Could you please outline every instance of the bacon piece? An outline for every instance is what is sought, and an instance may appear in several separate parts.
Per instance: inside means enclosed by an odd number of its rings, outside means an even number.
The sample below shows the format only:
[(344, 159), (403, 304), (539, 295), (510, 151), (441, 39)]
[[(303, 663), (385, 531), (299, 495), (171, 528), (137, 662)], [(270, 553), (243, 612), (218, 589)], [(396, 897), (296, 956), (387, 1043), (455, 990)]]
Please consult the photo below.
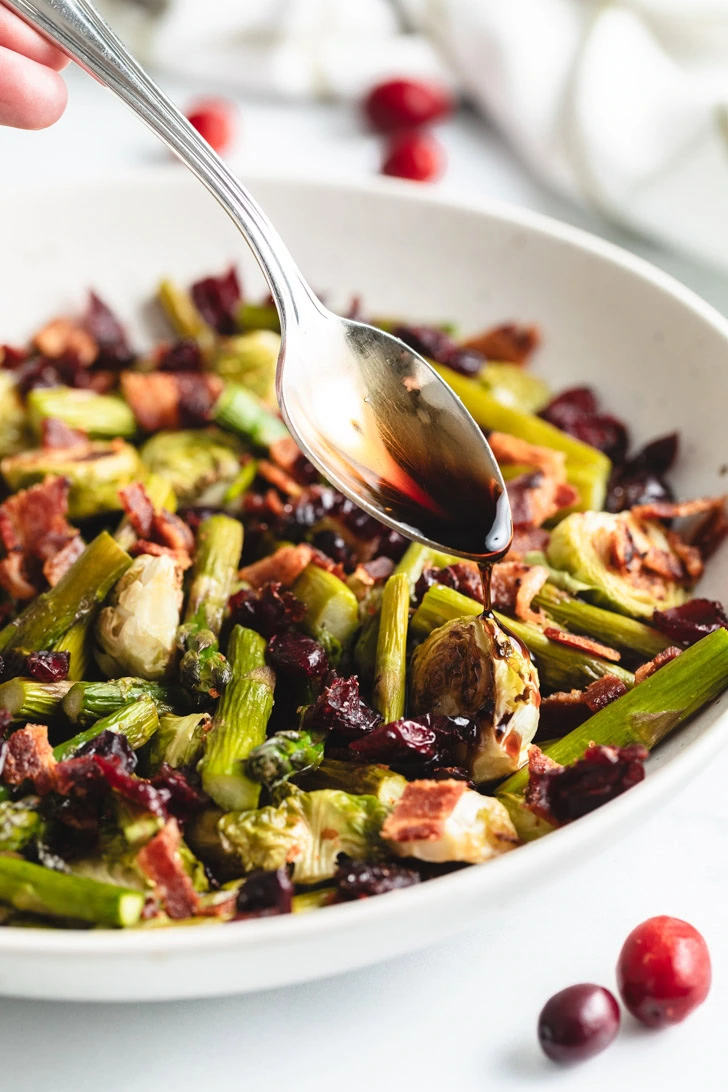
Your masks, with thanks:
[(647, 520), (669, 520), (677, 518), (684, 518), (708, 512), (724, 506), (726, 497), (716, 498), (697, 498), (693, 500), (679, 502), (657, 501), (632, 507), (632, 512), (637, 518)]
[(514, 531), (513, 539), (507, 556), (507, 560), (520, 560), (528, 554), (534, 552), (546, 552), (550, 539), (550, 533), (543, 528), (535, 527), (517, 527)]
[(55, 587), (60, 580), (68, 571), (85, 550), (86, 544), (79, 534), (72, 538), (58, 553), (46, 560), (43, 566), (43, 573), (47, 582), (51, 587)]
[(98, 344), (90, 334), (82, 327), (66, 318), (59, 318), (50, 322), (34, 336), (34, 344), (43, 356), (52, 360), (68, 357), (87, 367), (94, 363), (99, 353)]
[(531, 609), (533, 599), (548, 580), (549, 572), (543, 565), (529, 566), (517, 561), (505, 561), (493, 566), (491, 577), (491, 594), (493, 605), (496, 609), (512, 612), (518, 618), (528, 621), (541, 621), (541, 614)]
[(129, 554), (133, 557), (137, 557), (142, 555), (161, 556), (171, 556), (182, 571), (185, 571), (192, 566), (192, 560), (189, 554), (185, 551), (181, 551), (170, 548), (148, 540), (138, 539), (129, 549)]
[(637, 685), (651, 676), (659, 669), (678, 657), (681, 653), (681, 649), (675, 646), (669, 646), (668, 648), (660, 652), (653, 659), (637, 668), (635, 675), (635, 681)]
[(42, 584), (41, 566), (63, 551), (80, 533), (66, 521), (69, 485), (66, 479), (49, 477), (42, 483), (21, 491), (7, 499), (0, 507), (0, 540), (8, 556), (0, 561), (0, 583), (14, 598), (27, 599), (36, 594)]
[(275, 441), (270, 445), (269, 450), (271, 460), (281, 469), (292, 475), (295, 473), (295, 469), (301, 458), (302, 454), (298, 446), (292, 437), (284, 437)]
[(180, 830), (175, 819), (169, 819), (161, 831), (152, 838), (137, 855), (137, 863), (144, 873), (159, 890), (165, 910), (170, 918), (178, 920), (196, 915), (199, 911), (199, 898), (190, 878), (185, 870), (179, 851), (181, 840)]
[(261, 460), (258, 465), (258, 475), (288, 496), (294, 498), (300, 497), (303, 492), (303, 488), (289, 473), (273, 463), (267, 460)]
[(493, 431), (489, 436), (489, 443), (498, 462), (503, 465), (525, 465), (534, 468), (534, 472), (522, 474), (508, 481), (506, 486), (511, 504), (514, 527), (537, 527), (563, 508), (571, 506), (578, 500), (578, 491), (566, 481), (565, 454), (561, 452), (531, 444), (517, 437)]
[(334, 561), (329, 555), (314, 547), (312, 554), (310, 563), (321, 569), (334, 575), (346, 582), (347, 576), (343, 563)]
[(141, 538), (149, 538), (151, 534), (155, 511), (152, 503), (142, 483), (135, 482), (119, 490), (119, 496), (125, 511), (136, 534)]
[(131, 549), (132, 555), (151, 554), (158, 556), (167, 553), (173, 555), (183, 569), (189, 568), (195, 543), (194, 536), (188, 526), (177, 516), (164, 509), (156, 512), (141, 482), (134, 482), (120, 491), (121, 501), (138, 539)]
[(542, 700), (536, 740), (543, 740), (562, 736), (580, 725), (589, 717), (627, 692), (627, 688), (622, 680), (612, 675), (606, 675), (592, 682), (585, 690), (572, 690), (568, 692), (555, 692)]
[(521, 464), (541, 470), (544, 474), (558, 482), (562, 482), (566, 480), (565, 461), (566, 457), (564, 453), (553, 449), (535, 445), (517, 437), (495, 431), (490, 433), (488, 440), (494, 455), (498, 461), (510, 465), (517, 465)]
[(480, 334), (472, 336), (463, 343), (463, 347), (479, 352), (492, 361), (508, 362), (521, 365), (526, 363), (528, 359), (541, 343), (541, 333), (537, 326), (524, 326), (513, 323), (505, 323), (488, 329)]
[(685, 542), (681, 536), (673, 531), (668, 531), (667, 536), (670, 546), (681, 562), (685, 575), (690, 583), (696, 583), (703, 574), (704, 568), (703, 559), (698, 548)]
[(126, 371), (121, 373), (121, 384), (123, 393), (132, 410), (141, 429), (149, 433), (164, 429), (172, 430), (204, 424), (209, 421), (210, 412), (222, 392), (223, 386), (222, 380), (215, 375), (192, 372), (163, 372), (141, 373)]
[(152, 540), (177, 552), (185, 552), (191, 555), (194, 551), (195, 541), (193, 533), (181, 518), (163, 508), (153, 515), (151, 534)]
[(53, 418), (46, 418), (42, 421), (41, 432), (41, 445), (45, 450), (56, 449), (71, 450), (77, 448), (86, 448), (89, 443), (88, 436), (84, 432), (71, 428), (63, 421)]
[(238, 574), (240, 579), (254, 587), (259, 588), (268, 583), (274, 582), (279, 583), (286, 587), (292, 585), (305, 568), (312, 562), (314, 555), (314, 549), (305, 543), (295, 546), (288, 546), (280, 547), (275, 553), (241, 569)]
[(535, 814), (546, 821), (557, 826), (585, 815), (639, 783), (644, 777), (644, 762), (648, 755), (647, 749), (638, 743), (624, 748), (608, 746), (591, 746), (577, 762), (565, 767), (543, 761), (547, 756), (532, 746), (529, 753), (529, 779), (525, 794), (525, 805)]
[(543, 633), (551, 640), (564, 646), (579, 651), (598, 656), (612, 662), (617, 662), (621, 661), (621, 655), (618, 651), (585, 636), (564, 631), (554, 626), (546, 626)]
[(400, 842), (423, 841), (434, 841), (442, 836), (445, 823), (463, 794), (469, 789), (465, 781), (446, 780), (442, 781), (415, 781), (409, 783), (394, 810), (387, 818), (382, 829), (382, 837), (389, 841)]
[(16, 731), (6, 741), (2, 777), (6, 784), (18, 786), (27, 780), (31, 781), (39, 794), (44, 795), (54, 787), (56, 762), (48, 738), (48, 730), (45, 725), (35, 724), (28, 724), (23, 728)]

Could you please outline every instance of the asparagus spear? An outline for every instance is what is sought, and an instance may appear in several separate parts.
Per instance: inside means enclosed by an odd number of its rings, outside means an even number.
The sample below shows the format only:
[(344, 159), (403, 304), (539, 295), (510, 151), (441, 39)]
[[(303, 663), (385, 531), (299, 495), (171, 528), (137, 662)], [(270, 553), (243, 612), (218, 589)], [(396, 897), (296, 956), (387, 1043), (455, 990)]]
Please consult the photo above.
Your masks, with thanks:
[[(163, 508), (170, 512), (175, 513), (177, 506), (177, 499), (172, 485), (163, 477), (153, 472), (146, 472), (143, 476), (143, 482), (146, 494), (154, 508), (155, 512), (159, 512)], [(124, 549), (129, 550), (137, 540), (137, 536), (127, 515), (122, 518), (113, 538)]]
[(178, 643), (183, 652), (180, 668), (180, 677), (185, 687), (203, 694), (216, 694), (222, 692), (230, 677), (230, 666), (219, 650), (218, 639), (226, 607), (231, 594), (243, 546), (243, 529), (241, 523), (225, 515), (213, 515), (202, 522), (198, 535), (196, 557), (184, 623), (178, 633)]
[(259, 634), (239, 626), (234, 626), (228, 646), (228, 654), (232, 675), (218, 706), (200, 765), (203, 787), (215, 803), (226, 810), (244, 810), (257, 807), (261, 786), (248, 779), (242, 765), (253, 750), (265, 740), (267, 724), (272, 710), (275, 679), (272, 671), (265, 663), (266, 642)]
[[(569, 765), (581, 758), (591, 745), (626, 747), (631, 744), (641, 744), (651, 750), (678, 726), (723, 692), (728, 684), (728, 630), (720, 629), (708, 635), (628, 692), (599, 711), (574, 730), (544, 749), (547, 755), (560, 765)], [(506, 780), (497, 790), (496, 795), (513, 797), (522, 794), (528, 781), (528, 770), (523, 768)]]
[(93, 627), (96, 616), (96, 610), (75, 624), (53, 645), (53, 651), (61, 652), (65, 651), (70, 653), (69, 671), (67, 678), (73, 682), (82, 680), (87, 676), (93, 660), (92, 639)]
[(335, 575), (311, 563), (297, 579), (292, 588), (294, 595), (305, 604), (307, 611), (303, 625), (308, 633), (326, 647), (329, 637), (344, 647), (350, 645), (359, 626), (359, 609), (356, 597), (346, 584)]
[(20, 616), (0, 631), (0, 651), (21, 647), (38, 651), (51, 649), (59, 639), (65, 635), (72, 626), (86, 618), (101, 604), (115, 583), (131, 564), (131, 559), (107, 532), (103, 532), (86, 547), (84, 552), (55, 586), (32, 601)]
[(41, 433), (43, 421), (51, 417), (62, 421), (71, 428), (81, 430), (94, 439), (132, 438), (136, 433), (136, 421), (130, 408), (124, 400), (116, 395), (102, 395), (89, 390), (62, 387), (36, 388), (29, 393), (27, 400), (30, 423), (38, 438)]
[(135, 751), (148, 742), (158, 730), (160, 722), (157, 707), (153, 699), (147, 696), (134, 701), (103, 718), (98, 720), (92, 725), (54, 748), (54, 756), (57, 761), (61, 761), (69, 757), (80, 747), (105, 731), (112, 731), (125, 736)]
[(213, 411), (213, 418), (220, 427), (238, 435), (259, 447), (267, 448), (276, 441), (288, 437), (289, 433), (282, 421), (267, 409), (259, 398), (244, 387), (234, 383), (227, 383)]
[(164, 763), (176, 768), (195, 765), (202, 756), (206, 734), (210, 729), (212, 721), (208, 713), (195, 713), (184, 716), (166, 714), (160, 718), (158, 731), (151, 744), (148, 757), (150, 769), (155, 770)]
[(407, 779), (383, 765), (370, 765), (324, 758), (317, 769), (305, 775), (305, 791), (320, 789), (338, 789), (354, 795), (371, 795), (387, 806), (393, 806), (403, 793), (407, 783)]
[(304, 774), (316, 769), (322, 761), (324, 752), (324, 735), (320, 733), (311, 733), (305, 730), (295, 731), (279, 731), (252, 750), (245, 764), (245, 772), (250, 780), (264, 786), (270, 791), (278, 784), (289, 780), (296, 775)]
[(63, 701), (63, 711), (71, 722), (88, 726), (99, 719), (117, 712), (131, 702), (137, 702), (146, 697), (153, 699), (159, 714), (171, 712), (180, 702), (181, 695), (174, 689), (165, 685), (137, 678), (122, 678), (103, 682), (77, 682), (70, 688)]
[(410, 603), (409, 578), (406, 573), (395, 573), (387, 580), (382, 599), (376, 657), (376, 665), (373, 695), (373, 704), (387, 724), (403, 717), (405, 706), (407, 636)]
[(41, 683), (32, 679), (14, 678), (0, 685), (0, 708), (10, 714), (14, 721), (45, 723), (61, 715), (63, 700), (73, 684), (70, 680), (51, 683)]
[[(496, 619), (501, 626), (523, 642), (536, 661), (542, 683), (554, 690), (581, 688), (607, 674), (618, 676), (628, 687), (634, 686), (634, 675), (620, 666), (591, 655), (566, 647), (548, 639), (537, 625), (521, 622), (494, 611)], [(423, 639), (434, 629), (456, 618), (475, 616), (483, 611), (481, 604), (447, 587), (436, 585), (429, 589), (411, 621), (410, 629), (419, 639)]]
[(269, 330), (280, 333), (280, 321), (278, 313), (274, 305), (265, 303), (255, 304), (248, 302), (243, 302), (238, 309), (237, 322), (242, 330)]
[(142, 914), (145, 898), (141, 892), (118, 886), (60, 872), (14, 857), (0, 856), (0, 899), (19, 910), (51, 917), (72, 919), (98, 925), (127, 927), (136, 925)]
[(336, 895), (336, 888), (331, 886), (318, 888), (300, 893), (293, 896), (292, 900), (291, 913), (296, 914), (307, 913), (327, 906), (334, 902)]
[(367, 619), (362, 627), (354, 647), (354, 663), (361, 682), (369, 686), (373, 684), (376, 667), (376, 657), (380, 626), (380, 613), (378, 611)]
[(535, 598), (535, 604), (544, 609), (551, 618), (575, 632), (591, 636), (610, 646), (636, 653), (647, 659), (651, 659), (668, 646), (669, 642), (662, 634), (645, 624), (620, 614), (586, 603), (547, 583)]
[(476, 381), (464, 377), (446, 366), (434, 364), (435, 368), (461, 399), (478, 424), (487, 429), (500, 431), (516, 436), (536, 445), (552, 448), (566, 453), (567, 480), (579, 490), (580, 500), (576, 508), (580, 510), (601, 510), (604, 504), (608, 479), (611, 471), (611, 464), (608, 458), (596, 449), (568, 435), (540, 418), (503, 404)]
[(197, 341), (203, 352), (207, 353), (212, 350), (216, 341), (216, 334), (203, 318), (189, 294), (169, 279), (163, 279), (158, 287), (157, 294), (158, 300), (176, 334), (182, 338), (189, 338)]

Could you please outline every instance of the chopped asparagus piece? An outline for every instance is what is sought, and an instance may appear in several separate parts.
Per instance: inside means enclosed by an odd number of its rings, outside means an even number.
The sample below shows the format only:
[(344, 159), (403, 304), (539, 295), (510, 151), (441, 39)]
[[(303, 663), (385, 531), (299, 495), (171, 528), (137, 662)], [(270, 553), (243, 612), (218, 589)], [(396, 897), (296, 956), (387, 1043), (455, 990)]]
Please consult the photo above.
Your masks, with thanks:
[(344, 647), (349, 647), (359, 627), (359, 609), (356, 597), (346, 584), (335, 575), (311, 563), (297, 579), (292, 588), (294, 595), (306, 605), (307, 613), (303, 624), (308, 633), (317, 640), (325, 644), (327, 637), (332, 637)]
[(306, 774), (316, 769), (323, 759), (324, 747), (324, 734), (290, 730), (278, 732), (256, 747), (250, 754), (245, 765), (245, 771), (250, 780), (266, 787), (269, 792), (277, 785), (298, 775)]
[(405, 707), (407, 635), (410, 603), (409, 578), (406, 573), (395, 573), (387, 580), (382, 599), (376, 657), (376, 664), (373, 697), (373, 704), (387, 724), (403, 717)]
[(91, 726), (54, 748), (54, 756), (57, 761), (61, 761), (69, 757), (80, 747), (105, 731), (111, 731), (125, 736), (133, 749), (137, 750), (149, 742), (158, 730), (160, 722), (156, 703), (149, 697), (141, 697), (103, 718), (98, 720)]
[(150, 697), (154, 702), (160, 715), (171, 712), (180, 702), (181, 696), (176, 690), (165, 685), (137, 678), (121, 678), (104, 682), (78, 682), (71, 687), (63, 701), (63, 711), (72, 723), (87, 726), (101, 718), (117, 713), (131, 702), (137, 702), (146, 697)]
[(197, 341), (201, 349), (206, 353), (211, 351), (216, 341), (216, 334), (203, 318), (193, 301), (190, 294), (168, 279), (160, 281), (157, 292), (158, 300), (176, 334), (181, 338), (187, 338)]
[(662, 634), (645, 624), (617, 613), (588, 604), (547, 583), (534, 599), (534, 604), (544, 609), (551, 618), (575, 632), (590, 636), (612, 647), (633, 652), (649, 660), (668, 646), (669, 642)]
[(545, 382), (520, 365), (501, 362), (489, 362), (477, 376), (477, 381), (495, 398), (504, 405), (528, 414), (538, 414), (547, 406), (551, 399), (551, 391)]
[(98, 925), (128, 927), (137, 924), (143, 911), (145, 896), (138, 891), (56, 871), (18, 858), (2, 856), (0, 860), (0, 900), (9, 903), (18, 910), (52, 917), (76, 920)]
[(268, 330), (280, 333), (280, 318), (274, 305), (265, 303), (257, 304), (244, 302), (240, 305), (237, 315), (237, 322), (240, 328), (247, 331)]
[(60, 420), (73, 429), (81, 430), (93, 439), (131, 439), (136, 433), (136, 423), (133, 412), (124, 400), (116, 395), (102, 395), (89, 390), (64, 387), (36, 388), (29, 393), (27, 401), (30, 422), (37, 438), (41, 435), (43, 421), (49, 418)]
[(258, 397), (241, 385), (234, 383), (227, 383), (213, 411), (213, 418), (220, 427), (237, 435), (261, 448), (267, 448), (276, 441), (288, 437), (289, 433), (282, 421), (268, 409)]
[(107, 532), (103, 532), (86, 547), (84, 552), (55, 586), (32, 601), (20, 616), (0, 631), (0, 652), (16, 648), (28, 648), (38, 651), (51, 649), (60, 638), (74, 625), (91, 615), (104, 600), (113, 586), (131, 564), (131, 559)]
[(73, 684), (70, 680), (51, 683), (41, 683), (32, 679), (14, 678), (0, 685), (0, 708), (10, 714), (15, 722), (22, 721), (27, 722), (46, 723), (62, 714), (62, 702)]
[(69, 671), (67, 678), (73, 682), (82, 680), (88, 675), (90, 667), (93, 661), (93, 627), (96, 616), (96, 610), (75, 624), (53, 645), (53, 651), (70, 653)]
[(383, 765), (366, 765), (353, 762), (324, 758), (318, 768), (305, 776), (305, 786), (307, 790), (318, 789), (338, 789), (354, 795), (369, 795), (375, 797), (387, 807), (393, 806), (403, 793), (407, 783), (407, 779)]
[(258, 634), (240, 626), (234, 626), (228, 646), (228, 655), (232, 676), (219, 703), (210, 732), (206, 738), (205, 752), (200, 764), (203, 787), (215, 803), (226, 810), (243, 810), (257, 807), (260, 794), (260, 785), (250, 780), (244, 771), (244, 763), (253, 750), (263, 742), (272, 708), (275, 677), (265, 662), (266, 641)]

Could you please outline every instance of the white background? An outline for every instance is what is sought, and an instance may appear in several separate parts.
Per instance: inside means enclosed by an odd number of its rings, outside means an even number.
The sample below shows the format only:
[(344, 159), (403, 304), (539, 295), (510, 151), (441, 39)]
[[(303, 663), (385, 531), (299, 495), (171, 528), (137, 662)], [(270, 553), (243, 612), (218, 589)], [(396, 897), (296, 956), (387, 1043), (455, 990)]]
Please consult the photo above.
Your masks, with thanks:
[[(9, 1092), (86, 1092), (189, 1092), (220, 1087), (260, 1092), (285, 1085), (303, 1092), (368, 1092), (378, 1089), (528, 1092), (536, 1088), (601, 1092), (696, 1088), (709, 1092), (728, 1089), (728, 929), (728, 857), (725, 850), (728, 807), (728, 753), (724, 754), (661, 812), (615, 848), (504, 913), (489, 934), (477, 929), (441, 946), (372, 969), (289, 989), (240, 998), (171, 1004), (86, 1006), (0, 1000), (0, 1087)], [(714, 961), (714, 985), (708, 1003), (683, 1026), (661, 1033), (646, 1033), (627, 1017), (618, 1041), (604, 1055), (573, 1071), (559, 1070), (541, 1056), (534, 1037), (538, 1011), (550, 994), (576, 981), (595, 981), (613, 988), (615, 963), (623, 938), (641, 919), (661, 912), (684, 917), (706, 933)], [(0, 173), (15, 180), (90, 176), (123, 167), (158, 164), (166, 155), (130, 116), (84, 76), (73, 74), (69, 113), (55, 129), (39, 135), (0, 130)], [(441, 130), (451, 160), (443, 191), (492, 196), (535, 208), (586, 227), (648, 257), (728, 312), (728, 277), (662, 251), (560, 201), (527, 176), (483, 122), (464, 112)], [(376, 140), (363, 132), (349, 107), (248, 103), (243, 106), (240, 142), (232, 158), (234, 165), (351, 177), (375, 171), (379, 153)], [(194, 89), (174, 84), (169, 89), (184, 103)], [(0, 258), (2, 262), (2, 217), (13, 213), (0, 205)]]

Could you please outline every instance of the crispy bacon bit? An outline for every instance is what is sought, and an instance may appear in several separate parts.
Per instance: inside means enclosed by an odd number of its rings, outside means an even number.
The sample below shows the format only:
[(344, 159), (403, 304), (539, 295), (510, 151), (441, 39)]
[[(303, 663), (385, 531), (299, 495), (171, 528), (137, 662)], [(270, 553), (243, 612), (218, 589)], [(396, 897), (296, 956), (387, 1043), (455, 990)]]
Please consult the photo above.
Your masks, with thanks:
[(88, 437), (84, 432), (71, 428), (63, 421), (53, 418), (45, 418), (42, 423), (41, 432), (41, 446), (45, 449), (68, 449), (83, 448), (88, 445)]
[(258, 465), (258, 475), (286, 495), (293, 498), (299, 497), (303, 492), (303, 488), (287, 471), (267, 460), (261, 460)]
[(463, 347), (477, 351), (489, 360), (524, 365), (541, 343), (541, 333), (537, 326), (523, 326), (513, 323), (506, 323), (488, 329), (480, 334), (472, 336), (463, 342)]
[(131, 776), (122, 766), (117, 757), (109, 758), (95, 752), (93, 758), (103, 775), (110, 788), (141, 808), (160, 818), (167, 818), (167, 804), (170, 794), (165, 790), (156, 788), (148, 781)]
[(95, 293), (91, 290), (82, 325), (98, 347), (98, 354), (96, 362), (112, 368), (127, 366), (133, 359), (134, 355), (130, 348), (124, 328), (112, 311)]
[(545, 553), (550, 540), (550, 533), (543, 528), (529, 527), (519, 527), (514, 529), (513, 539), (507, 556), (509, 560), (521, 560), (529, 554), (535, 552)]
[(651, 676), (657, 671), (668, 663), (675, 659), (681, 654), (682, 650), (675, 646), (671, 646), (662, 651), (650, 661), (638, 667), (635, 673), (635, 680), (636, 684), (640, 683)]
[(312, 560), (314, 551), (308, 544), (301, 544), (297, 546), (281, 546), (275, 553), (241, 569), (238, 574), (241, 581), (249, 584), (255, 588), (260, 588), (269, 583), (277, 583), (286, 587), (292, 585)]
[(39, 794), (44, 795), (53, 788), (56, 763), (51, 745), (48, 740), (48, 728), (44, 725), (28, 723), (25, 727), (12, 733), (6, 742), (2, 777), (6, 784), (18, 786), (29, 779)]
[(173, 819), (169, 819), (162, 830), (151, 839), (137, 855), (137, 864), (159, 891), (166, 912), (171, 919), (178, 920), (196, 915), (199, 910), (199, 898), (190, 878), (185, 870), (179, 851), (181, 836), (177, 822)]
[(483, 602), (483, 591), (482, 580), (476, 565), (465, 562), (438, 569), (433, 567), (424, 569), (415, 586), (415, 601), (419, 603), (430, 588), (437, 584), (448, 587), (479, 602)]
[(529, 780), (525, 795), (526, 806), (539, 817), (555, 825), (567, 823), (593, 811), (643, 780), (645, 772), (643, 764), (649, 753), (640, 743), (623, 748), (606, 746), (592, 746), (585, 753), (583, 758), (568, 767), (550, 766), (542, 761), (545, 757), (536, 746), (529, 749)]
[(491, 596), (493, 606), (497, 609), (513, 613), (515, 617), (528, 621), (541, 621), (540, 613), (531, 609), (531, 605), (534, 598), (548, 580), (549, 576), (548, 570), (542, 565), (530, 566), (517, 561), (506, 561), (493, 566), (491, 577)]
[(617, 662), (621, 661), (621, 655), (618, 651), (600, 643), (593, 639), (579, 634), (570, 633), (554, 626), (547, 626), (544, 630), (544, 634), (551, 640), (566, 647), (579, 651), (595, 655), (612, 662)]
[(136, 557), (144, 555), (149, 555), (158, 557), (163, 556), (170, 556), (183, 572), (190, 568), (192, 564), (192, 560), (190, 556), (187, 552), (173, 549), (148, 540), (139, 539), (130, 547), (128, 552), (132, 557)]
[(150, 538), (154, 516), (154, 507), (142, 483), (135, 482), (119, 490), (119, 496), (123, 507), (136, 534), (141, 538)]
[(175, 558), (183, 569), (189, 568), (195, 543), (194, 534), (181, 518), (161, 508), (157, 513), (141, 482), (135, 482), (119, 491), (120, 499), (132, 526), (139, 539), (130, 550), (136, 557), (140, 554), (151, 554), (158, 556), (168, 553)]
[(191, 292), (195, 305), (205, 321), (223, 336), (231, 336), (237, 332), (236, 314), (241, 300), (241, 289), (235, 268), (231, 267), (225, 274), (202, 279), (192, 285)]
[(171, 430), (207, 424), (212, 409), (222, 392), (222, 380), (215, 375), (192, 372), (161, 372), (141, 373), (125, 371), (121, 375), (121, 384), (123, 393), (130, 406), (141, 429), (150, 433), (165, 429)]
[(445, 824), (462, 796), (468, 790), (467, 783), (459, 780), (444, 780), (440, 781), (416, 781), (409, 783), (382, 827), (381, 835), (386, 840), (395, 842), (434, 841), (443, 836)]
[(269, 451), (271, 459), (277, 466), (288, 473), (294, 475), (296, 467), (302, 455), (301, 451), (295, 441), (292, 437), (285, 437), (273, 442), (270, 446)]
[(728, 618), (721, 603), (698, 597), (667, 611), (655, 611), (651, 620), (652, 626), (668, 636), (668, 638), (688, 646), (693, 644), (708, 634), (720, 628), (728, 628)]
[(542, 700), (536, 741), (560, 737), (582, 724), (589, 717), (627, 692), (627, 688), (621, 679), (612, 675), (606, 675), (592, 682), (584, 691), (557, 692)]
[(152, 540), (177, 552), (193, 554), (195, 546), (195, 539), (190, 529), (179, 517), (163, 508), (154, 514), (152, 522), (151, 536)]
[(636, 506), (631, 510), (637, 518), (647, 520), (670, 520), (678, 518), (684, 518), (700, 514), (724, 507), (726, 498), (724, 496), (715, 498), (697, 498), (693, 500), (679, 502), (657, 501)]
[(43, 575), (50, 586), (54, 587), (84, 552), (86, 545), (80, 535), (76, 535), (56, 554), (43, 563)]
[(534, 468), (534, 472), (522, 474), (506, 483), (515, 527), (537, 527), (562, 509), (570, 506), (578, 500), (578, 493), (566, 480), (565, 456), (563, 452), (531, 444), (519, 438), (498, 432), (490, 432), (489, 443), (497, 461), (503, 465), (525, 465)]
[(16, 599), (31, 599), (42, 587), (42, 565), (57, 557), (80, 533), (66, 521), (68, 502), (68, 481), (55, 477), (13, 495), (0, 506), (0, 540), (7, 556), (0, 561), (0, 583)]
[(96, 361), (99, 353), (99, 346), (92, 336), (81, 326), (65, 318), (59, 318), (50, 322), (35, 335), (34, 342), (35, 346), (44, 357), (51, 360), (62, 358), (69, 358), (79, 362), (83, 366), (88, 367)]

